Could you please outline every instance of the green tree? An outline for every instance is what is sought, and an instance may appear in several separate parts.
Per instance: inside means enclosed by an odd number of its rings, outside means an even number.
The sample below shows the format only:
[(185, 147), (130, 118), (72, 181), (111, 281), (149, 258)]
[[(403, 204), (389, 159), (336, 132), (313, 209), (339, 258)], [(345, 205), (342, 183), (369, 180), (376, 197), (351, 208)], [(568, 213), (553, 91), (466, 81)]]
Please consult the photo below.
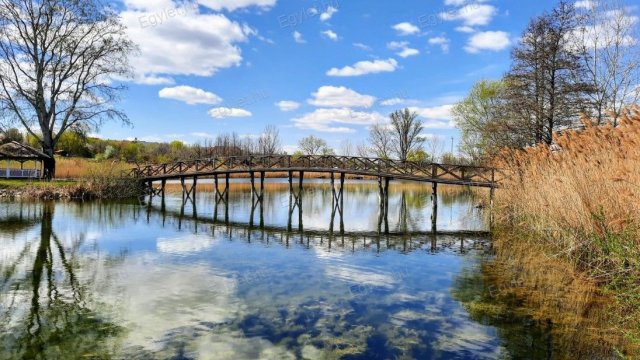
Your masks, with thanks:
[(14, 128), (9, 128), (1, 133), (0, 136), (0, 144), (3, 144), (8, 143), (14, 141), (20, 143), (24, 142), (24, 137), (23, 135), (18, 129)]
[(302, 152), (307, 155), (316, 155), (323, 154), (328, 147), (326, 141), (317, 137), (311, 135), (304, 138), (299, 141), (299, 147)]
[(425, 150), (421, 149), (415, 149), (417, 150), (412, 150), (408, 155), (407, 161), (417, 162), (426, 162), (429, 157)]
[(455, 121), (462, 134), (460, 148), (461, 152), (474, 161), (479, 161), (487, 155), (493, 154), (497, 149), (507, 146), (522, 145), (518, 133), (509, 122), (509, 118), (506, 114), (505, 99), (505, 81), (498, 81), (482, 80), (475, 84), (467, 96), (453, 107), (452, 112)]

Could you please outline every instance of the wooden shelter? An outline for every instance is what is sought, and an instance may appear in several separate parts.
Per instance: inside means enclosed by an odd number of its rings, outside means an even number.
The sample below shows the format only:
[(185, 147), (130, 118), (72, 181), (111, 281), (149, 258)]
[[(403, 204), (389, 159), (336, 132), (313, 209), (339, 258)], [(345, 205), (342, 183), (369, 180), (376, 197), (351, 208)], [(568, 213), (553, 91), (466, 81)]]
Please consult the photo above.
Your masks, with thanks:
[[(3, 159), (6, 163), (6, 167), (0, 169), (0, 178), (19, 178), (26, 179), (41, 178), (43, 177), (44, 161), (51, 158), (41, 151), (27, 145), (13, 141), (0, 146), (0, 165), (1, 167)], [(20, 168), (12, 168), (12, 162), (14, 165), (17, 161), (20, 165)], [(25, 162), (28, 166), (32, 161), (34, 166), (25, 167)]]

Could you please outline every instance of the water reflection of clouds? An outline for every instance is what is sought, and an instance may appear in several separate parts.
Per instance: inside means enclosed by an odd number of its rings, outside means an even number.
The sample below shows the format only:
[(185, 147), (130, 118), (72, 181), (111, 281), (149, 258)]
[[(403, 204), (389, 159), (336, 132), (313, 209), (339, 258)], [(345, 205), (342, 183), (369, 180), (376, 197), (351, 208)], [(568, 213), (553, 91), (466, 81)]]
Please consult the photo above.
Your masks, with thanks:
[(230, 321), (241, 314), (242, 306), (235, 297), (236, 283), (232, 278), (217, 274), (215, 270), (204, 264), (174, 265), (163, 264), (159, 259), (141, 257), (128, 259), (120, 268), (111, 270), (118, 274), (115, 287), (106, 289), (111, 292), (103, 293), (103, 298), (119, 304), (121, 308), (119, 315), (129, 330), (124, 343), (129, 347), (139, 346), (150, 351), (162, 351), (165, 343), (161, 340), (171, 336), (180, 329), (191, 328), (197, 323), (221, 324)]
[(391, 288), (395, 285), (397, 281), (392, 275), (382, 272), (375, 273), (370, 269), (362, 268), (355, 266), (344, 265), (340, 266), (331, 266), (327, 265), (325, 272), (327, 276), (343, 281), (364, 286), (371, 286), (387, 288)]
[(173, 238), (157, 238), (157, 249), (159, 252), (177, 255), (187, 255), (191, 253), (196, 253), (208, 250), (212, 248), (216, 241), (209, 236), (197, 235), (187, 235)]

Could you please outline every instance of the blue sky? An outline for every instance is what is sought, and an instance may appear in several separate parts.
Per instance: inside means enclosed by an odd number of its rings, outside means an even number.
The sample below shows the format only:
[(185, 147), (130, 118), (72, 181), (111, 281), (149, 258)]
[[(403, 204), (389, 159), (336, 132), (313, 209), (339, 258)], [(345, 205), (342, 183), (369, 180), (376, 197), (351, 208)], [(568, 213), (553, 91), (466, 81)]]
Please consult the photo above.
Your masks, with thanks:
[(334, 0), (308, 1), (266, 0), (198, 0), (198, 5), (167, 0), (124, 0), (119, 9), (130, 36), (141, 48), (130, 58), (136, 74), (120, 104), (133, 122), (132, 128), (114, 123), (105, 124), (98, 133), (103, 138), (135, 138), (151, 141), (170, 141), (176, 139), (194, 143), (219, 134), (232, 131), (244, 136), (257, 135), (268, 123), (278, 126), (285, 149), (292, 151), (300, 138), (310, 135), (323, 137), (337, 150), (346, 139), (355, 144), (366, 140), (369, 125), (385, 121), (392, 110), (408, 107), (420, 114), (425, 124), (424, 133), (438, 136), (449, 145), (451, 137), (458, 138), (450, 113), (451, 105), (463, 97), (475, 81), (498, 78), (508, 69), (510, 50), (531, 18), (554, 6), (557, 1), (457, 0), (358, 1)]

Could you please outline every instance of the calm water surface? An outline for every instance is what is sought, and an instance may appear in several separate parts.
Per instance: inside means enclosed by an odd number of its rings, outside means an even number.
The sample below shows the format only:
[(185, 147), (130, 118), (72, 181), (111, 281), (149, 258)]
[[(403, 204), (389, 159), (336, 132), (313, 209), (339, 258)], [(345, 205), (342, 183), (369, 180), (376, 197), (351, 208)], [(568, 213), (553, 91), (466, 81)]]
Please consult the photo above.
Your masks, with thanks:
[[(342, 217), (338, 208), (332, 222), (333, 202), (329, 185), (320, 181), (309, 183), (302, 197), (302, 212), (292, 207), (286, 182), (269, 181), (263, 203), (253, 204), (247, 184), (234, 184), (228, 204), (216, 203), (213, 192), (198, 192), (195, 204), (183, 206), (180, 194), (168, 195), (163, 209), (157, 197), (151, 204), (135, 202), (111, 203), (0, 203), (0, 358), (51, 359), (99, 358), (150, 359), (434, 359), (522, 358), (546, 347), (544, 331), (534, 326), (513, 326), (515, 319), (504, 319), (505, 327), (493, 320), (472, 320), (459, 298), (472, 296), (483, 286), (479, 271), (491, 245), (486, 236), (472, 233), (431, 235), (430, 187), (426, 185), (392, 185), (388, 219), (389, 235), (378, 235), (378, 192), (374, 183), (347, 184)], [(484, 212), (475, 207), (481, 201), (466, 193), (451, 195), (439, 194), (438, 231), (487, 230)]]

